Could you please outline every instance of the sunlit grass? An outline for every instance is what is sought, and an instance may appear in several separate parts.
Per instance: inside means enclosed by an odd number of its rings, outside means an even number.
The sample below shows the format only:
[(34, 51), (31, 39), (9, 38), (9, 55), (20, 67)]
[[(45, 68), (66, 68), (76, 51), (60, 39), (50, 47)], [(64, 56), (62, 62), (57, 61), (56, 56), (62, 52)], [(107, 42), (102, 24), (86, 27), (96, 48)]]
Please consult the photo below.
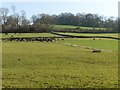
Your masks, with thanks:
[(101, 39), (99, 38), (94, 40), (92, 39), (87, 39), (83, 38), (85, 39), (81, 39), (77, 38), (79, 39), (73, 38), (75, 39), (64, 39), (64, 41), (61, 40), (60, 42), (66, 44), (74, 44), (72, 45), (76, 44), (74, 45), (85, 46), (95, 48), (109, 50), (118, 51), (118, 40), (106, 39)]
[[(78, 28), (78, 26), (66, 25), (53, 25), (53, 29), (56, 30), (69, 29), (74, 29)], [(80, 26), (79, 29), (92, 30), (106, 30), (106, 28), (100, 28), (94, 27), (96, 28), (90, 27), (86, 27)]]
[[(72, 47), (62, 43), (68, 41), (66, 40), (62, 41), (58, 41), (55, 43), (50, 43), (30, 42), (2, 42), (3, 48), (2, 47), (3, 53), (2, 52), (3, 59), (3, 79), (2, 77), (3, 84), (3, 88), (7, 88), (11, 87), (16, 88), (67, 88), (85, 88), (89, 87), (96, 88), (113, 88), (117, 87), (118, 83), (118, 66), (117, 68), (118, 62), (118, 56), (117, 52), (109, 52), (93, 53), (91, 50), (79, 47)], [(76, 43), (76, 39), (74, 43)], [(72, 40), (69, 41), (72, 42)]]
[(118, 39), (118, 33), (106, 33), (102, 34), (104, 33), (100, 34), (96, 34), (88, 33), (90, 34), (84, 33), (63, 33), (59, 32), (59, 34), (71, 35), (78, 36), (104, 36), (108, 37), (106, 36), (113, 37), (117, 37)]
[[(22, 34), (18, 33), (14, 34), (16, 33), (8, 33), (8, 35), (2, 34), (2, 38), (10, 38), (11, 36), (16, 37), (51, 37), (56, 36), (58, 35), (54, 35), (49, 33), (20, 33)], [(1, 35), (1, 34), (0, 33), (0, 35)]]

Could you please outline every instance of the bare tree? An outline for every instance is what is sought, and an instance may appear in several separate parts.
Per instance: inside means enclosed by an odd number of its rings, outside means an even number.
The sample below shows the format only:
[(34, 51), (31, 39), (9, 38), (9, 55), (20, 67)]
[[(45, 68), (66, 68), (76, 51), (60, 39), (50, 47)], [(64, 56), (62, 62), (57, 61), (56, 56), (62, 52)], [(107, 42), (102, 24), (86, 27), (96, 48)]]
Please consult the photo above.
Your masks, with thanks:
[(14, 20), (13, 24), (15, 22), (15, 26), (18, 26), (20, 19), (20, 17), (18, 13), (16, 13), (16, 9), (15, 5), (12, 5), (11, 8), (13, 12), (13, 16)]
[(13, 5), (11, 7), (13, 12), (13, 16), (15, 13), (16, 7)]
[(8, 8), (0, 8), (0, 15), (3, 21), (4, 25), (8, 23), (6, 23), (7, 21), (7, 15), (9, 11)]
[(37, 17), (36, 15), (32, 15), (31, 20), (32, 18), (32, 22), (34, 25), (35, 21), (36, 23)]
[(53, 27), (53, 19), (50, 15), (46, 14), (39, 14), (37, 19), (36, 22), (37, 20), (36, 25), (36, 30), (42, 32), (41, 30), (46, 31), (44, 32), (49, 32)]
[(2, 23), (2, 16), (0, 14), (0, 26)]
[(13, 26), (13, 21), (14, 23), (13, 18), (11, 15), (7, 17), (7, 25), (9, 26)]
[(21, 10), (21, 24), (24, 25), (26, 20), (26, 14), (25, 10)]
[(16, 13), (16, 23), (18, 27), (20, 21), (20, 17), (18, 13)]

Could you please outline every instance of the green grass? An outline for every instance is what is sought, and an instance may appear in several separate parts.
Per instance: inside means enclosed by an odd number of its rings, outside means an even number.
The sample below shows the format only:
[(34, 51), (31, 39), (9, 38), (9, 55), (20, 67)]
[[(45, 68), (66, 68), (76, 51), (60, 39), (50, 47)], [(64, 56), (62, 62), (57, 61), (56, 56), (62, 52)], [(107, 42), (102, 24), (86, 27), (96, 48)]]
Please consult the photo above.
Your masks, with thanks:
[(73, 29), (77, 28), (77, 26), (65, 25), (54, 25), (53, 29), (54, 27), (55, 31), (56, 29), (58, 30), (61, 29), (59, 30), (64, 29)]
[[(0, 39), (2, 37), (3, 38), (7, 38), (11, 37), (12, 34), (14, 37), (48, 37), (57, 36), (59, 35), (55, 35), (50, 33), (24, 33), (20, 34), (18, 33), (16, 34), (12, 33), (8, 33), (8, 35), (2, 34), (0, 34)], [(70, 35), (79, 36), (107, 36), (114, 37), (118, 37), (118, 34), (117, 33), (113, 33), (109, 34), (110, 33), (104, 34), (87, 34), (83, 33), (85, 34), (81, 33), (67, 33), (57, 32), (60, 34)]]
[[(102, 88), (100, 87), (107, 88), (113, 88), (117, 87), (118, 83), (118, 55), (116, 51), (111, 52), (93, 53), (88, 49), (83, 48), (79, 47), (74, 47), (63, 44), (63, 42), (65, 43), (69, 41), (72, 42), (77, 43), (76, 40), (64, 40), (62, 41), (58, 41), (55, 43), (50, 43), (30, 42), (3, 42), (2, 45), (2, 63), (3, 61), (2, 69), (3, 73), (2, 84), (3, 88), (7, 87), (20, 88), (51, 88), (49, 87), (56, 88), (66, 88), (64, 87), (71, 88), (85, 88), (89, 87), (96, 88)], [(91, 40), (89, 44), (91, 45)], [(84, 41), (80, 41), (83, 42), (84, 44)], [(109, 40), (108, 43), (110, 44)]]
[(2, 38), (2, 34), (0, 34), (0, 38)]
[(78, 36), (104, 36), (117, 37), (118, 39), (118, 33), (106, 33), (102, 34), (104, 33), (100, 34), (94, 34), (90, 33), (92, 34), (88, 33), (90, 34), (84, 33), (63, 33), (59, 32), (59, 34), (71, 35)]
[(14, 38), (15, 37), (49, 37), (56, 36), (58, 35), (54, 35), (49, 33), (20, 33), (22, 34), (17, 33), (17, 34), (12, 33), (8, 33), (8, 35), (2, 34), (2, 38), (7, 38), (11, 37), (12, 34)]
[(100, 39), (102, 40), (98, 39), (95, 40), (91, 39), (65, 39), (64, 41), (60, 41), (61, 43), (68, 44), (73, 44), (81, 46), (85, 46), (89, 47), (102, 49), (109, 50), (118, 51), (118, 40), (106, 39)]
[[(66, 25), (54, 25), (53, 28), (54, 30), (58, 30), (69, 29), (73, 29), (78, 28), (78, 26)], [(90, 30), (94, 30), (93, 29), (92, 27), (84, 27), (80, 26), (80, 29)], [(106, 30), (106, 28), (97, 28), (96, 26), (95, 30)]]

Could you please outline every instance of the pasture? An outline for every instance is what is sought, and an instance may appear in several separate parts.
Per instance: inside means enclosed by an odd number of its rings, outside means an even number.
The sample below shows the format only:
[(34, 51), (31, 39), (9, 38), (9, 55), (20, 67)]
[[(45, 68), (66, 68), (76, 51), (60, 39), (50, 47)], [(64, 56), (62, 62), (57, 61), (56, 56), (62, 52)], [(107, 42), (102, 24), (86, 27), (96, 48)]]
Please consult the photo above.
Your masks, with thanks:
[(109, 50), (118, 51), (118, 40), (105, 39), (101, 39), (101, 41), (99, 38), (95, 40), (91, 39), (87, 39), (83, 38), (84, 39), (79, 39), (73, 38), (75, 39), (66, 39), (63, 41), (59, 41), (62, 43), (67, 44), (71, 44), (81, 46), (86, 46), (86, 49), (88, 47), (101, 49), (104, 50)]
[[(53, 28), (55, 30), (59, 30), (70, 29), (74, 29), (78, 28), (78, 26), (66, 25), (54, 25)], [(91, 27), (84, 27), (80, 26), (79, 29), (92, 30), (106, 30), (106, 28), (99, 28), (95, 27), (94, 29)]]
[(11, 36), (16, 37), (51, 37), (56, 36), (58, 35), (54, 35), (49, 33), (21, 33), (23, 34), (18, 33), (14, 34), (16, 33), (9, 33), (8, 35), (2, 34), (2, 38), (10, 38)]
[[(64, 40), (60, 39), (55, 42), (18, 42), (14, 41), (10, 42), (4, 42), (3, 40), (2, 47), (2, 64), (3, 62), (2, 69), (3, 78), (2, 76), (3, 85), (2, 83), (3, 88), (89, 88), (87, 87), (96, 88), (117, 88), (118, 86), (118, 40), (105, 39), (99, 40), (100, 39), (93, 40), (91, 39), (67, 38), (62, 39)], [(95, 53), (91, 52), (92, 48), (99, 48), (103, 50), (105, 50), (100, 53)], [(91, 48), (85, 48), (87, 47), (93, 47)], [(76, 45), (77, 46), (72, 46), (72, 45)], [(25, 37), (27, 34), (26, 35), (23, 34)], [(34, 35), (33, 33), (32, 36)], [(87, 46), (85, 47), (82, 46)]]
[(59, 32), (59, 34), (71, 35), (78, 36), (105, 36), (114, 37), (118, 38), (119, 36), (119, 34), (115, 33), (106, 33), (102, 34), (104, 33), (100, 34), (92, 34), (88, 33), (90, 34), (84, 33), (63, 33)]

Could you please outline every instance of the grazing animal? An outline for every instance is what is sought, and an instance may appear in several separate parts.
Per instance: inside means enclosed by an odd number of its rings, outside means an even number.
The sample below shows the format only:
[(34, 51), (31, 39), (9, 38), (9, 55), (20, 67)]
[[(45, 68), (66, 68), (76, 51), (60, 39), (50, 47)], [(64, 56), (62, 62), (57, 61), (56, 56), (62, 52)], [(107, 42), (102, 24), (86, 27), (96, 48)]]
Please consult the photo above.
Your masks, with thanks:
[(8, 35), (7, 31), (5, 34), (6, 35)]
[(92, 39), (95, 40), (95, 38)]
[(91, 52), (96, 53), (101, 53), (101, 50), (99, 49), (95, 49)]
[(10, 36), (13, 37), (13, 35)]
[(17, 59), (20, 60), (20, 58)]

